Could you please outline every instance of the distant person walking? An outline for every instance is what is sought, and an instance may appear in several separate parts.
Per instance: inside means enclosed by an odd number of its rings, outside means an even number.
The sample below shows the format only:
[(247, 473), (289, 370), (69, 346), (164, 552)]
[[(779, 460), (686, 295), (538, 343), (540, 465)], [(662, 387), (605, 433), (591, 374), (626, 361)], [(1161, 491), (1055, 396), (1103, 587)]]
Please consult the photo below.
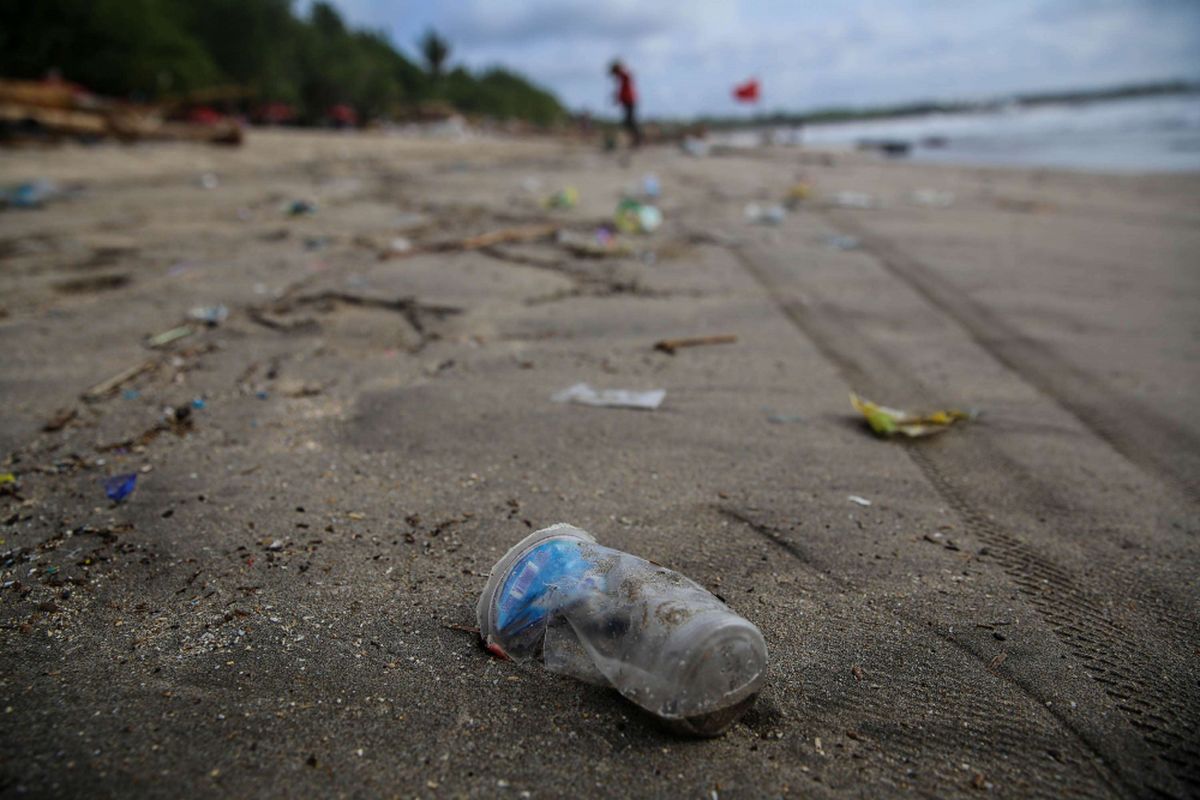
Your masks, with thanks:
[(632, 145), (635, 149), (640, 146), (642, 139), (636, 116), (637, 95), (632, 75), (626, 67), (618, 60), (614, 60), (610, 65), (609, 72), (616, 80), (618, 85), (615, 97), (616, 102), (622, 106), (624, 114), (623, 124), (631, 136)]

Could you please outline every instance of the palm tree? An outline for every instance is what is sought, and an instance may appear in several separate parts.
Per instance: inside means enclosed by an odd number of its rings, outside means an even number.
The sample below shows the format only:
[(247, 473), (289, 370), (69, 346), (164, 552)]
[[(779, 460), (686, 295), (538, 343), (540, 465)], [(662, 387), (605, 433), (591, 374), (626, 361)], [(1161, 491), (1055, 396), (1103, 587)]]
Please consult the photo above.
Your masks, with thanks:
[(439, 77), (450, 52), (450, 47), (447, 41), (438, 35), (436, 31), (430, 28), (421, 39), (419, 45), (422, 53), (428, 65), (429, 71), (434, 78)]

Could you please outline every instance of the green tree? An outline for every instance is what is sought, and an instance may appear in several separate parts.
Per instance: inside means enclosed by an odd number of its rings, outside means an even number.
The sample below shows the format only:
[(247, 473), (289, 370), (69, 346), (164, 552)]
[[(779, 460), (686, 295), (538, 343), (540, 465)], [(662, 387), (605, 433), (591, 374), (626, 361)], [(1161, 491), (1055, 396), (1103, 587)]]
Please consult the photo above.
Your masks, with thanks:
[(428, 67), (430, 73), (435, 79), (440, 77), (444, 66), (450, 52), (450, 47), (447, 41), (430, 28), (421, 39), (419, 43), (420, 49)]

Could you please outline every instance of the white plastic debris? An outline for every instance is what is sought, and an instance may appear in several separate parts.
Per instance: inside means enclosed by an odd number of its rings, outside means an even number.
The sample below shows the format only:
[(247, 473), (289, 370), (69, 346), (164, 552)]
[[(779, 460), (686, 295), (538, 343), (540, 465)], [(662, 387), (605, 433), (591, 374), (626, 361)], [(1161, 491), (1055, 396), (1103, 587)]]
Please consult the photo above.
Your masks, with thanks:
[(944, 208), (952, 205), (955, 200), (955, 196), (953, 192), (925, 188), (916, 190), (912, 194), (912, 200), (919, 205), (930, 207)]
[(861, 496), (855, 495), (849, 495), (847, 499), (851, 502), (864, 507), (868, 507), (872, 505), (873, 502)]
[(617, 389), (596, 390), (586, 383), (578, 383), (552, 396), (552, 401), (560, 403), (572, 403), (600, 407), (631, 408), (645, 410), (655, 410), (660, 406), (667, 392), (661, 389), (644, 391)]
[(865, 192), (849, 191), (842, 191), (834, 194), (831, 199), (832, 205), (847, 208), (869, 209), (877, 207), (878, 203), (873, 196)]
[(748, 203), (744, 209), (744, 216), (748, 221), (759, 224), (772, 225), (780, 225), (786, 217), (788, 211), (781, 205), (760, 206), (756, 203)]

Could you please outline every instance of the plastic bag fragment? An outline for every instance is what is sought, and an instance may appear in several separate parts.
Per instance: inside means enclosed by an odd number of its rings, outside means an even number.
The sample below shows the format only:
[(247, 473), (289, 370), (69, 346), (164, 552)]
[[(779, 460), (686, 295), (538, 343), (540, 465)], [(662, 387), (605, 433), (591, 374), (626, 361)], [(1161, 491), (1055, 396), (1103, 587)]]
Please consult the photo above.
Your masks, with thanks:
[(942, 432), (957, 421), (973, 419), (977, 414), (954, 409), (940, 410), (923, 414), (882, 406), (851, 393), (850, 400), (853, 407), (863, 415), (874, 433), (885, 438), (897, 434), (902, 434), (911, 438), (925, 437)]

